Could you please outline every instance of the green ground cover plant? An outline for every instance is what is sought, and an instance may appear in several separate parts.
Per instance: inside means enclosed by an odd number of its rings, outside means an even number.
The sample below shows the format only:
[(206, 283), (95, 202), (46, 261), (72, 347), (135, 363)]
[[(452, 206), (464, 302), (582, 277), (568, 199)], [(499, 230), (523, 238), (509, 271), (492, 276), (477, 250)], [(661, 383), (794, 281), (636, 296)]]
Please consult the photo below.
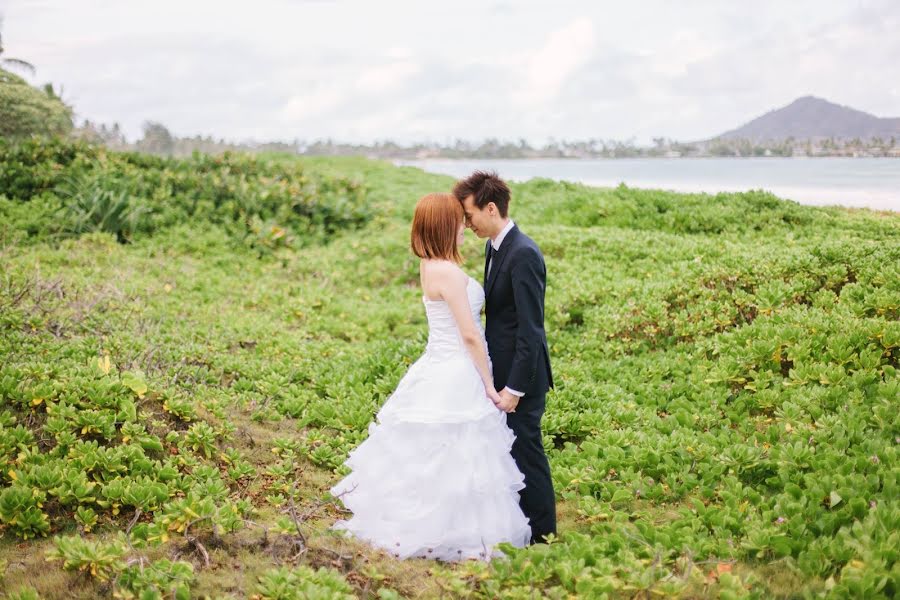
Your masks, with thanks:
[[(372, 597), (570, 598), (574, 597), (885, 598), (897, 595), (900, 518), (897, 453), (900, 350), (900, 217), (893, 213), (800, 206), (762, 191), (704, 196), (620, 187), (605, 189), (541, 180), (513, 185), (512, 217), (542, 247), (548, 266), (546, 323), (558, 386), (548, 397), (544, 434), (559, 502), (561, 535), (550, 544), (508, 551), (509, 560), (448, 566), (421, 560), (399, 561), (327, 531), (342, 510), (327, 493), (349, 451), (365, 438), (372, 417), (425, 346), (426, 332), (415, 257), (408, 251), (408, 225), (416, 199), (429, 191), (450, 189), (452, 179), (368, 160), (229, 155), (178, 160), (117, 153), (69, 142), (0, 143), (0, 525), (0, 587), (10, 597), (209, 597), (213, 598)], [(465, 269), (480, 278), (484, 245), (466, 233)], [(84, 204), (110, 217), (84, 219)]]

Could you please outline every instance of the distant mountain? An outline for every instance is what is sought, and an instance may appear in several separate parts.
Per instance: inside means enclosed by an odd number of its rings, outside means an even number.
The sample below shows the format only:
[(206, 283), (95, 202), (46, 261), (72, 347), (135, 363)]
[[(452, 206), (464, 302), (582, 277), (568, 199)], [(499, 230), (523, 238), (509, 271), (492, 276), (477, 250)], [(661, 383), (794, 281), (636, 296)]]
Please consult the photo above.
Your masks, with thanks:
[(758, 142), (784, 139), (791, 137), (798, 139), (837, 138), (850, 139), (854, 138), (867, 139), (878, 137), (889, 139), (893, 136), (900, 139), (900, 118), (882, 118), (848, 107), (832, 103), (826, 100), (812, 96), (805, 96), (780, 109), (773, 110), (755, 119), (736, 129), (724, 133), (717, 137), (728, 139), (742, 138)]

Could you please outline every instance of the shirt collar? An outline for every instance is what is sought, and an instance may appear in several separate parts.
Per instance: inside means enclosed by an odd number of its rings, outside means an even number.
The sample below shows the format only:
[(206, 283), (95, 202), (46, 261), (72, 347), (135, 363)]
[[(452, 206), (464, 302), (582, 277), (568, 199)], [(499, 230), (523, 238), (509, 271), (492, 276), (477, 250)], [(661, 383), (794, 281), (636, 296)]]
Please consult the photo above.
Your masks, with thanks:
[(511, 218), (507, 224), (496, 237), (497, 238), (490, 240), (494, 251), (498, 251), (505, 237), (515, 224)]

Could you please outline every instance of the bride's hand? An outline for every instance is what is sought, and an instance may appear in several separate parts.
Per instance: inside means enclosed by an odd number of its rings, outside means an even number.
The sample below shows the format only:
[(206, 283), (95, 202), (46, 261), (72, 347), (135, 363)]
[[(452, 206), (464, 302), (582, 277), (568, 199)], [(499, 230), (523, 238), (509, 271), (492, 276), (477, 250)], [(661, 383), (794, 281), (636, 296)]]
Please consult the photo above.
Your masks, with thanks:
[(486, 390), (487, 397), (492, 401), (495, 406), (500, 407), (501, 399), (499, 394), (492, 386), (488, 386)]

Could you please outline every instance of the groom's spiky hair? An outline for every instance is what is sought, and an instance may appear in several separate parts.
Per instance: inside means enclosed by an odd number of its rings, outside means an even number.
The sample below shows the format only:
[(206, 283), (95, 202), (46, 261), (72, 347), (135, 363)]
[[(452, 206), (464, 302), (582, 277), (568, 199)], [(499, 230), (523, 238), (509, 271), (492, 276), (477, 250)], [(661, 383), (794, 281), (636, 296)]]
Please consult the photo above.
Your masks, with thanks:
[(474, 205), (483, 210), (488, 203), (493, 202), (497, 207), (502, 218), (507, 216), (510, 197), (510, 191), (506, 183), (500, 178), (496, 172), (487, 172), (475, 170), (468, 178), (458, 181), (454, 187), (453, 192), (454, 196), (461, 202), (469, 196), (474, 196)]

